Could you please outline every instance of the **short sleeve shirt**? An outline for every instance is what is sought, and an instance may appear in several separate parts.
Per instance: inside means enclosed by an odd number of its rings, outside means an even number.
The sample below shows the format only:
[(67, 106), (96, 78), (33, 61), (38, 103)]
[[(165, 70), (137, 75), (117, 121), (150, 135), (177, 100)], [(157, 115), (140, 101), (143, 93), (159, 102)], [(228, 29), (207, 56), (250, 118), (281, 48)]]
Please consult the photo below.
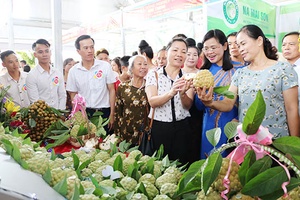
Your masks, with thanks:
[(27, 93), (31, 104), (38, 100), (44, 100), (48, 105), (57, 109), (62, 109), (62, 110), (66, 109), (66, 93), (63, 75), (58, 69), (54, 67), (50, 67), (49, 73), (43, 69), (40, 65), (38, 65), (29, 72), (26, 79)]
[(8, 72), (6, 73), (0, 77), (0, 84), (4, 86), (5, 87), (10, 86), (10, 87), (7, 93), (6, 97), (10, 98), (14, 103), (22, 108), (24, 107), (28, 107), (30, 104), (30, 102), (27, 94), (26, 83), (26, 79), (27, 73), (21, 72), (20, 71), (20, 76), (19, 81), (14, 80), (9, 74)]
[[(152, 70), (148, 72), (146, 79), (146, 87), (153, 85), (157, 87), (158, 84), (158, 94), (158, 95), (162, 95), (170, 91), (172, 86), (172, 82), (170, 78), (171, 77), (166, 77), (163, 72), (163, 66), (156, 71), (158, 75), (158, 83), (157, 82), (155, 74), (155, 70)], [(165, 122), (173, 122), (172, 113), (171, 100), (168, 101), (168, 102), (163, 105), (159, 107), (155, 108), (154, 119), (155, 120)], [(189, 110), (183, 108), (180, 97), (179, 93), (177, 93), (174, 97), (174, 103), (175, 109), (176, 121), (182, 120), (190, 116)], [(153, 109), (151, 108), (150, 112), (148, 117), (151, 118), (152, 116)], [(178, 74), (176, 78), (174, 81), (175, 81), (180, 78)]]
[(284, 105), (283, 91), (298, 85), (298, 81), (296, 73), (292, 67), (286, 63), (281, 62), (277, 62), (276, 64), (266, 69), (259, 71), (252, 71), (247, 67), (237, 70), (232, 79), (232, 84), (238, 88), (239, 104), (239, 120), (242, 122), (248, 109), (255, 99), (258, 91), (261, 90), (266, 104), (266, 113), (262, 125), (268, 128), (275, 138), (289, 135), (288, 130), (287, 120), (287, 116)]
[(116, 81), (116, 77), (113, 72), (111, 65), (107, 62), (99, 60), (94, 60), (94, 64), (89, 71), (83, 67), (81, 63), (76, 64), (75, 66), (71, 68), (68, 75), (68, 79), (67, 83), (66, 90), (72, 92), (76, 92), (85, 98), (86, 103), (86, 107), (93, 108), (110, 108), (109, 97), (109, 91), (106, 84), (112, 84)]

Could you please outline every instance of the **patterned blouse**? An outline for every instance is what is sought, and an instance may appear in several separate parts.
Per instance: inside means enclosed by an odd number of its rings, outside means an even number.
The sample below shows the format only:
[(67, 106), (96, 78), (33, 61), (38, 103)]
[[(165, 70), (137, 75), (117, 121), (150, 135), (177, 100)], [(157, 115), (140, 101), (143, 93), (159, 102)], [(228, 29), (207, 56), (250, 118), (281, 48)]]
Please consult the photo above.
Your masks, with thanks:
[(115, 134), (121, 137), (121, 140), (125, 140), (130, 143), (135, 145), (137, 144), (141, 133), (141, 129), (142, 129), (146, 120), (146, 129), (148, 126), (148, 120), (147, 113), (148, 115), (149, 106), (145, 91), (145, 87), (137, 88), (132, 85), (131, 80), (126, 82), (122, 83), (118, 86), (116, 97), (115, 117), (114, 130)]
[(297, 75), (293, 68), (289, 64), (282, 62), (277, 62), (276, 64), (263, 70), (257, 71), (253, 71), (246, 67), (237, 71), (234, 75), (232, 80), (232, 84), (238, 88), (239, 104), (239, 120), (242, 122), (248, 109), (256, 97), (258, 90), (261, 90), (266, 104), (266, 112), (264, 120), (261, 124), (269, 129), (270, 133), (274, 134), (274, 138), (289, 135), (288, 131), (287, 118), (285, 109), (284, 104), (283, 91), (298, 85), (297, 79)]
[[(146, 87), (153, 85), (154, 85), (159, 88), (158, 89), (158, 95), (162, 95), (170, 91), (172, 86), (172, 82), (170, 77), (164, 75), (164, 68), (162, 67), (157, 70), (158, 77), (158, 81), (156, 80), (155, 71), (153, 70), (149, 71), (146, 78)], [(159, 107), (155, 108), (154, 119), (155, 120), (163, 122), (173, 122), (172, 113), (171, 100), (170, 100), (163, 105)], [(179, 93), (177, 93), (174, 97), (174, 98), (176, 121), (179, 121), (184, 119), (191, 116), (190, 115), (189, 110), (183, 108), (181, 100)], [(152, 107), (151, 109), (148, 117), (150, 118), (152, 115)], [(176, 78), (174, 81), (175, 81), (180, 78), (178, 74)]]

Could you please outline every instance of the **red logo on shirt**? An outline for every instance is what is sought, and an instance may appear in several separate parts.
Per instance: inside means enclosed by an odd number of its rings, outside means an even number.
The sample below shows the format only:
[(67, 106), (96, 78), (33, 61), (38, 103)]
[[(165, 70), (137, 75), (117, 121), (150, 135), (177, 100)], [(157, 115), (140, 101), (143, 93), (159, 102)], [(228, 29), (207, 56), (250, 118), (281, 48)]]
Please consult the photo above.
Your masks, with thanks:
[(58, 85), (59, 84), (59, 80), (58, 76), (57, 76), (53, 78), (52, 81), (53, 85)]
[(103, 73), (102, 70), (97, 70), (99, 71), (95, 71), (95, 73), (94, 78), (98, 79), (101, 78)]

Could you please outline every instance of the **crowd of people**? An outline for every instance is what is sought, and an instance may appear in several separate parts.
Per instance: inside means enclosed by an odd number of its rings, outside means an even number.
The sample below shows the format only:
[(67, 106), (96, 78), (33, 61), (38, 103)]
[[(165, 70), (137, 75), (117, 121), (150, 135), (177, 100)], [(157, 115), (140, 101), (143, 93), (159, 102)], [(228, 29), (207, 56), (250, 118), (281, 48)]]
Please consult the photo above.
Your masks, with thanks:
[[(266, 37), (261, 29), (255, 25), (246, 25), (237, 32), (233, 32), (227, 36), (219, 29), (209, 30), (205, 35), (201, 43), (196, 43), (195, 39), (186, 37), (183, 33), (175, 35), (168, 44), (155, 53), (150, 45), (143, 39), (137, 46), (137, 54), (109, 59), (109, 52), (105, 48), (95, 51), (95, 41), (90, 35), (80, 35), (75, 42), (75, 47), (82, 60), (76, 62), (71, 58), (66, 59), (63, 64), (63, 73), (51, 65), (51, 53), (49, 41), (40, 39), (33, 43), (32, 49), (38, 64), (27, 73), (20, 69), (20, 62), (14, 51), (10, 50), (1, 53), (2, 64), (8, 71), (0, 77), (0, 84), (4, 86), (11, 85), (7, 95), (17, 106), (26, 107), (38, 100), (43, 100), (52, 107), (63, 110), (72, 108), (72, 101), (75, 95), (79, 94), (85, 98), (86, 104), (86, 111), (90, 117), (97, 111), (101, 111), (104, 118), (109, 118), (109, 123), (106, 129), (109, 134), (114, 133), (134, 146), (138, 145), (143, 129), (147, 129), (153, 111), (152, 137), (156, 151), (163, 143), (165, 153), (173, 160), (179, 159), (182, 163), (192, 162), (207, 157), (214, 147), (209, 143), (206, 137), (206, 131), (220, 126), (222, 132), (220, 141), (217, 146), (224, 144), (227, 140), (224, 130), (226, 123), (233, 121), (242, 122), (249, 107), (254, 100), (257, 92), (261, 90), (266, 104), (266, 114), (262, 125), (268, 128), (275, 138), (288, 135), (299, 136), (299, 81), (298, 76), (300, 72), (299, 32), (291, 32), (285, 35), (282, 40), (282, 52), (286, 62), (278, 61), (277, 50)], [(188, 80), (184, 78), (185, 74), (198, 72), (203, 69), (207, 69), (214, 75), (214, 86), (225, 86), (230, 85), (229, 90), (236, 94), (233, 100), (218, 94), (213, 93), (213, 87), (207, 88), (194, 88), (192, 79)]]

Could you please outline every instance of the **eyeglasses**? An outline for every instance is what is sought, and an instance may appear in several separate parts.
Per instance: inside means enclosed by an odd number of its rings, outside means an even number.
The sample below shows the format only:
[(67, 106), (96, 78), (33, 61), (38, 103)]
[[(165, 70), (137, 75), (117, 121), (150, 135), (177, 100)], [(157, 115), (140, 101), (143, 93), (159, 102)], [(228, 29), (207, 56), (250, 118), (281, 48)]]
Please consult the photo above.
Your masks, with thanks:
[(201, 50), (204, 52), (210, 52), (208, 51), (215, 52), (216, 50), (216, 49), (220, 48), (220, 45), (218, 46), (205, 47)]

